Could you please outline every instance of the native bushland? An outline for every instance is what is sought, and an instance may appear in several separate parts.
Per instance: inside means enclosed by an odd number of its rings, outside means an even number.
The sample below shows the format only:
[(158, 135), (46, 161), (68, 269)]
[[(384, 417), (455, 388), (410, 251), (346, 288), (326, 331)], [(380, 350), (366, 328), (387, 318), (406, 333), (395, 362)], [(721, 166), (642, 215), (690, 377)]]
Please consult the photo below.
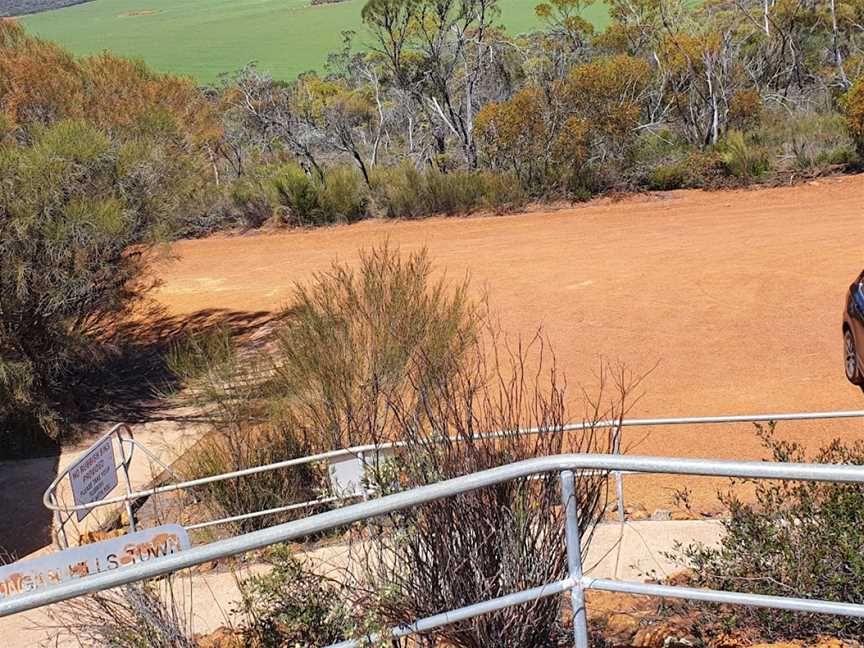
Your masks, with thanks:
[[(730, 513), (723, 523), (725, 532), (716, 548), (695, 544), (679, 546), (673, 557), (692, 569), (694, 586), (767, 595), (858, 603), (864, 598), (862, 553), (864, 549), (864, 490), (860, 485), (825, 482), (789, 482), (757, 480), (753, 482), (755, 501), (748, 501), (731, 488), (719, 497)], [(702, 605), (696, 626), (704, 638), (714, 637), (720, 629), (745, 629), (755, 638), (777, 642), (784, 639), (813, 640), (826, 636), (849, 640), (858, 640), (864, 631), (864, 623), (852, 617), (807, 614), (738, 606)], [(802, 463), (810, 461), (814, 463), (864, 465), (864, 446), (861, 442), (845, 445), (836, 439), (810, 457), (801, 444), (780, 439), (772, 425), (756, 427), (772, 461)]]
[(0, 445), (4, 454), (19, 449), (34, 432), (58, 437), (65, 421), (79, 409), (74, 374), (99, 361), (111, 318), (121, 314), (147, 286), (141, 258), (161, 242), (188, 230), (200, 215), (208, 182), (206, 110), (196, 115), (197, 88), (185, 81), (154, 75), (139, 64), (106, 54), (78, 61), (54, 46), (28, 37), (12, 22), (0, 22), (0, 261), (0, 415), (5, 420)]
[(2, 366), (3, 414), (56, 433), (75, 401), (69, 369), (97, 356), (99, 322), (121, 310), (141, 286), (139, 257), (157, 241), (273, 221), (294, 226), (315, 226), (378, 217), (411, 217), (514, 209), (530, 200), (585, 199), (602, 192), (773, 182), (860, 168), (864, 137), (864, 7), (859, 0), (705, 3), (697, 6), (676, 0), (611, 1), (609, 26), (599, 32), (582, 17), (583, 0), (555, 0), (536, 6), (543, 30), (512, 37), (501, 28), (497, 0), (370, 0), (363, 6), (364, 37), (348, 34), (323, 71), (281, 81), (250, 65), (224, 78), (217, 87), (200, 88), (188, 79), (151, 72), (144, 64), (108, 54), (79, 58), (25, 33), (15, 22), (0, 21), (0, 157), (2, 161)]

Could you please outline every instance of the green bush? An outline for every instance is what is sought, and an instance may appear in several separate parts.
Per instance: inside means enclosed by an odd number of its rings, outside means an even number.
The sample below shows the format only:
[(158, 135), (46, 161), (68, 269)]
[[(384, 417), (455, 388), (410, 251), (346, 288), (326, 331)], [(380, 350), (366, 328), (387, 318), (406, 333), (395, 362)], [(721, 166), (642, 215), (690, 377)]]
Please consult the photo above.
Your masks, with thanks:
[(765, 150), (749, 142), (743, 133), (739, 131), (732, 130), (728, 134), (725, 142), (721, 149), (724, 163), (728, 174), (740, 181), (745, 183), (758, 178), (767, 172), (770, 167), (768, 156)]
[(684, 166), (687, 170), (686, 186), (711, 188), (728, 184), (726, 165), (722, 154), (715, 150), (693, 150), (688, 153), (684, 159)]
[(359, 173), (351, 167), (335, 166), (327, 171), (324, 180), (311, 177), (295, 164), (287, 164), (278, 168), (272, 179), (277, 201), (287, 212), (286, 221), (303, 226), (310, 226), (355, 221), (363, 218), (367, 215), (368, 191)]
[(566, 193), (567, 199), (575, 203), (586, 202), (594, 198), (597, 192), (590, 181), (586, 181), (585, 174), (574, 174), (568, 178), (566, 189)]
[(390, 218), (414, 218), (432, 215), (444, 215), (467, 214), (480, 209), (504, 211), (516, 208), (526, 201), (526, 193), (517, 177), (507, 173), (502, 174), (485, 171), (471, 171), (457, 170), (445, 173), (432, 168), (421, 171), (409, 164), (404, 163), (395, 167), (374, 169), (371, 178), (373, 200), (379, 215)]
[(798, 173), (819, 174), (829, 171), (832, 166), (843, 165), (854, 165), (857, 160), (855, 145), (843, 117), (833, 112), (811, 111), (798, 111), (790, 113), (784, 110), (771, 111), (760, 128), (751, 132), (751, 138), (762, 146), (778, 153), (778, 170)]
[[(691, 567), (695, 586), (767, 595), (788, 596), (858, 603), (864, 602), (864, 485), (823, 482), (771, 482), (755, 481), (755, 502), (743, 501), (735, 491), (720, 495), (729, 512), (729, 518), (723, 521), (725, 532), (717, 548), (695, 545), (680, 548), (673, 558)], [(755, 628), (766, 642), (787, 639), (806, 640), (828, 635), (846, 639), (859, 639), (864, 631), (864, 621), (850, 617), (824, 616), (745, 607), (710, 606), (704, 606), (700, 624), (704, 636), (711, 636), (719, 628)], [(802, 445), (776, 439), (773, 424), (765, 428), (758, 426), (760, 436), (774, 461), (803, 462), (807, 459)], [(849, 447), (835, 441), (817, 453), (813, 460), (818, 463), (864, 465), (864, 443), (857, 442)]]
[(423, 174), (412, 165), (407, 163), (392, 167), (377, 166), (370, 171), (370, 180), (372, 187), (372, 198), (376, 215), (388, 218), (411, 218), (427, 214), (425, 206), (421, 205), (418, 198), (421, 194), (424, 179)]
[(327, 222), (354, 222), (365, 218), (368, 214), (369, 192), (360, 173), (353, 167), (337, 166), (331, 168), (327, 171), (324, 184), (319, 187), (319, 203), (321, 212)]
[(240, 627), (246, 645), (258, 648), (275, 648), (299, 646), (320, 646), (332, 644), (351, 637), (356, 624), (347, 606), (343, 602), (342, 585), (312, 572), (283, 545), (276, 545), (267, 552), (265, 559), (272, 567), (272, 571), (245, 579), (240, 583), (241, 599), (239, 610), (249, 620)]
[(262, 166), (251, 169), (236, 179), (231, 185), (229, 193), (232, 204), (239, 213), (241, 219), (247, 226), (257, 227), (273, 217), (277, 210), (278, 204), (278, 195), (271, 177), (273, 172), (272, 167)]
[(484, 176), (479, 173), (456, 171), (444, 173), (436, 169), (430, 169), (425, 174), (424, 179), (423, 194), (419, 197), (421, 204), (425, 204), (427, 212), (433, 214), (455, 215), (461, 213), (468, 213), (485, 205), (484, 200)]
[(662, 129), (658, 132), (647, 132), (641, 135), (633, 155), (631, 175), (634, 179), (636, 185), (659, 191), (677, 189), (688, 185), (690, 180), (690, 166), (687, 159), (692, 147), (674, 133), (667, 129)]
[(515, 175), (510, 173), (500, 173), (484, 172), (484, 207), (498, 213), (515, 210), (523, 206), (527, 201), (526, 189)]
[(81, 121), (62, 121), (46, 127), (34, 127), (29, 143), (10, 142), (0, 146), (0, 288), (0, 416), (4, 421), (0, 435), (0, 454), (11, 449), (8, 429), (39, 429), (56, 436), (63, 418), (77, 407), (71, 374), (99, 359), (99, 337), (111, 319), (121, 313), (146, 285), (133, 281), (141, 274), (143, 253), (155, 243), (173, 235), (181, 227), (176, 214), (196, 197), (196, 180), (188, 174), (189, 161), (167, 152), (158, 141), (142, 139), (121, 143)]
[(648, 188), (654, 190), (661, 191), (677, 189), (684, 187), (687, 183), (688, 171), (688, 167), (684, 161), (680, 161), (672, 163), (659, 165), (651, 170), (647, 182)]
[(288, 221), (302, 226), (309, 225), (318, 225), (327, 223), (320, 208), (318, 184), (314, 181), (298, 166), (294, 164), (287, 164), (280, 167), (274, 176), (272, 181), (276, 192), (278, 203), (288, 211)]

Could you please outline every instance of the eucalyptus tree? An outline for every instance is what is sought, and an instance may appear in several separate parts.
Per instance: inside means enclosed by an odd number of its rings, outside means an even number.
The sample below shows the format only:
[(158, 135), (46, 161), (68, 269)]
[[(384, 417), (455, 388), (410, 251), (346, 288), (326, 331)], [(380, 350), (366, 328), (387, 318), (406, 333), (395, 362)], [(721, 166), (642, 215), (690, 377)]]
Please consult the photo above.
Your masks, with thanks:
[(475, 121), (478, 110), (488, 100), (487, 93), (496, 91), (489, 79), (500, 70), (497, 60), (502, 47), (503, 33), (495, 27), (500, 11), (496, 0), (368, 0), (361, 14), (374, 39), (373, 47), (388, 68), (394, 84), (422, 113), (435, 143), (435, 153), (444, 156), (449, 138), (455, 141), (466, 166), (476, 168), (478, 163), (475, 133)]

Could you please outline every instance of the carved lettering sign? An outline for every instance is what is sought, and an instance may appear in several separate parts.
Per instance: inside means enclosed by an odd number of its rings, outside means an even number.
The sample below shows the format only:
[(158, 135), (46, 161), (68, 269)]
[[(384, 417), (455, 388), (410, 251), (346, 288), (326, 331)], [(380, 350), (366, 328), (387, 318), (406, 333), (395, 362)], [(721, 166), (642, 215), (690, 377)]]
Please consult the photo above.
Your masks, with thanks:
[(0, 567), (0, 601), (16, 596), (52, 587), (72, 580), (125, 567), (174, 554), (190, 547), (187, 532), (178, 525), (165, 525), (150, 529), (28, 560), (21, 561)]

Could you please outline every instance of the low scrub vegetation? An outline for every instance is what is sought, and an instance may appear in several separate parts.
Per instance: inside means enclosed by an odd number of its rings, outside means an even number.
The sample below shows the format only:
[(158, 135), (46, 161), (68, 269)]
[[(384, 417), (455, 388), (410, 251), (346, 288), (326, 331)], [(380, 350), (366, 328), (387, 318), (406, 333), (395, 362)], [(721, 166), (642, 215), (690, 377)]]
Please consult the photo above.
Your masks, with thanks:
[[(744, 501), (735, 489), (720, 496), (730, 515), (723, 523), (725, 534), (717, 548), (694, 545), (680, 547), (674, 558), (691, 568), (693, 585), (697, 586), (759, 594), (856, 603), (864, 600), (864, 491), (861, 485), (823, 482), (770, 482), (759, 480), (754, 482), (755, 501)], [(851, 617), (806, 614), (756, 608), (706, 605), (701, 609), (697, 629), (706, 640), (721, 630), (735, 629), (756, 640), (774, 641), (789, 640), (807, 641), (829, 636), (858, 641), (864, 632), (862, 621)], [(804, 462), (808, 460), (802, 445), (775, 437), (773, 424), (758, 431), (773, 461)], [(846, 447), (836, 440), (809, 459), (814, 462), (864, 465), (864, 445), (857, 443)]]
[(49, 622), (45, 628), (49, 632), (45, 645), (103, 646), (113, 648), (196, 648), (192, 623), (193, 609), (189, 576), (172, 575), (162, 580), (138, 583), (76, 599), (46, 609)]
[[(193, 338), (176, 349), (171, 358), (172, 369), (186, 383), (194, 403), (209, 414), (213, 429), (192, 454), (188, 470), (197, 476), (216, 474), (334, 449), (397, 439), (387, 398), (394, 393), (419, 395), (416, 390), (456, 367), (478, 333), (483, 317), (482, 308), (467, 296), (467, 286), (432, 277), (432, 268), (425, 251), (402, 256), (388, 245), (363, 252), (358, 269), (335, 263), (328, 272), (317, 275), (309, 286), (297, 286), (293, 299), (275, 326), (266, 352), (239, 357), (224, 334)], [(314, 498), (324, 486), (322, 475), (309, 468), (294, 468), (215, 483), (200, 492), (212, 509), (226, 517)], [(253, 518), (241, 524), (243, 529), (269, 525), (275, 517)]]
[(265, 560), (272, 569), (264, 574), (243, 579), (240, 584), (242, 598), (236, 610), (246, 618), (240, 629), (244, 645), (257, 648), (289, 646), (325, 646), (364, 634), (359, 630), (365, 624), (347, 604), (345, 583), (319, 575), (284, 546), (278, 545), (267, 550)]
[[(707, 4), (670, 0), (646, 4), (610, 1), (608, 26), (600, 33), (582, 16), (582, 0), (558, 0), (535, 7), (543, 29), (514, 37), (500, 31), (498, 1), (368, 0), (361, 10), (369, 47), (358, 48), (347, 33), (343, 48), (330, 56), (327, 70), (284, 82), (250, 66), (223, 78), (218, 87), (200, 88), (187, 79), (154, 73), (143, 64), (106, 53), (78, 58), (25, 32), (15, 21), (0, 21), (0, 214), (3, 295), (0, 316), (0, 409), (7, 441), (39, 430), (55, 437), (78, 408), (77, 398), (61, 386), (76, 382), (69, 369), (84, 366), (109, 347), (100, 341), (105, 317), (119, 313), (144, 286), (137, 260), (159, 241), (268, 222), (308, 227), (365, 219), (507, 211), (533, 200), (584, 200), (600, 193), (770, 183), (859, 168), (864, 146), (864, 42), (860, 6), (853, 1)], [(80, 130), (80, 141), (69, 145), (71, 129)], [(34, 267), (52, 269), (33, 280)]]
[[(565, 383), (541, 337), (526, 345), (509, 345), (490, 325), (484, 309), (467, 297), (467, 286), (434, 279), (424, 251), (404, 256), (386, 245), (363, 253), (358, 269), (338, 265), (297, 290), (266, 352), (268, 364), (243, 374), (234, 364), (226, 374), (212, 372), (209, 358), (225, 357), (223, 345), (200, 345), (197, 353), (182, 356), (204, 405), (217, 414), (212, 438), (243, 453), (223, 454), (209, 468), (214, 472), (252, 466), (265, 448), (273, 460), (354, 445), (400, 440), (402, 444), (395, 454), (369, 452), (365, 487), (373, 494), (388, 494), (528, 458), (563, 452), (604, 452), (610, 449), (609, 435), (588, 425), (585, 431), (564, 435), (563, 426), (570, 418), (565, 402)], [(304, 574), (300, 566), (281, 551), (273, 575), (249, 581), (243, 605), (256, 621), (248, 628), (267, 645), (284, 645), (304, 631), (327, 638), (375, 625), (392, 626), (565, 577), (566, 557), (558, 475), (545, 478), (510, 482), (369, 521), (350, 530), (351, 567), (338, 575), (342, 588)], [(550, 598), (430, 632), (429, 637), (456, 647), (566, 645), (570, 632), (561, 625), (560, 598)], [(271, 473), (247, 478), (235, 486), (244, 496), (229, 500), (214, 492), (202, 492), (227, 514), (239, 514), (278, 503), (261, 494), (281, 495), (283, 505), (309, 496), (309, 477), (273, 489)], [(602, 373), (600, 395), (589, 404), (588, 422), (623, 416), (632, 386), (625, 374)], [(606, 505), (606, 479), (601, 475), (581, 474), (577, 505), (583, 537), (589, 538)], [(232, 384), (230, 403), (219, 389), (212, 397), (212, 385)], [(213, 451), (199, 448), (195, 454), (210, 459)], [(526, 428), (540, 429), (540, 434), (525, 436)]]

